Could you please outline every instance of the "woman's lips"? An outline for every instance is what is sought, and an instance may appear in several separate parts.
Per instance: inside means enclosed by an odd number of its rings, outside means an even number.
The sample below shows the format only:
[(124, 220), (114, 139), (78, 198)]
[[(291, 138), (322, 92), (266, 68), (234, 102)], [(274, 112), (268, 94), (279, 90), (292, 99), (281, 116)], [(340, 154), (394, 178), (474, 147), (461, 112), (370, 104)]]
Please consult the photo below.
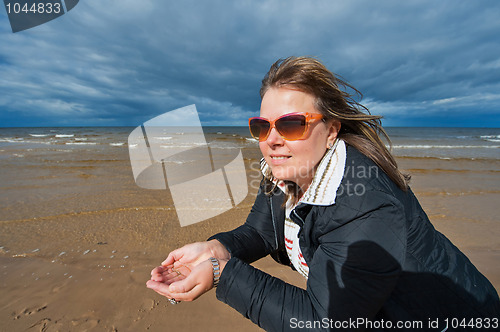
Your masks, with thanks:
[(284, 155), (271, 155), (270, 158), (272, 165), (280, 165), (286, 162), (292, 156)]

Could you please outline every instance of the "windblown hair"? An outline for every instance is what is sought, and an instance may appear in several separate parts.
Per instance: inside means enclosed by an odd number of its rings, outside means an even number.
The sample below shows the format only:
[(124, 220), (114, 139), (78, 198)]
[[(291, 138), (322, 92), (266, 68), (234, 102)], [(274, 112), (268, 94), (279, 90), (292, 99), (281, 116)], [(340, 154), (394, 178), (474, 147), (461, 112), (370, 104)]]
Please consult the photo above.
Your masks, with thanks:
[[(380, 167), (397, 186), (403, 190), (407, 190), (410, 176), (400, 171), (394, 158), (380, 137), (384, 137), (392, 148), (389, 137), (381, 125), (381, 116), (371, 115), (368, 109), (356, 101), (354, 97), (362, 98), (362, 94), (355, 88), (328, 70), (319, 60), (309, 57), (287, 57), (274, 63), (262, 81), (260, 92), (261, 99), (269, 89), (283, 87), (299, 90), (310, 94), (315, 97), (315, 107), (323, 116), (326, 121), (332, 119), (340, 121), (341, 127), (337, 137), (354, 147)], [(292, 183), (286, 181), (290, 198), (296, 203), (298, 199), (299, 189)], [(269, 186), (273, 179), (271, 173), (265, 177)], [(348, 93), (349, 88), (354, 94)]]

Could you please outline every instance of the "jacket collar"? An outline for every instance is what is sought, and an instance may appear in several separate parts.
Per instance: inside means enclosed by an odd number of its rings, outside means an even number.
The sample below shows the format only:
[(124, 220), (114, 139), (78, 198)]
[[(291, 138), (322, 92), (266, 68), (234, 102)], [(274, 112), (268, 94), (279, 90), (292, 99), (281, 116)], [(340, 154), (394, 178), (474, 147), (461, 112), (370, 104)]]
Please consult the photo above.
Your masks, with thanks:
[[(344, 141), (340, 139), (337, 139), (333, 147), (328, 150), (320, 162), (317, 169), (310, 186), (298, 202), (313, 205), (327, 206), (335, 204), (336, 194), (343, 177), (346, 161), (346, 147)], [(269, 168), (268, 164), (262, 158), (261, 163), (261, 170), (264, 175), (266, 174)], [(277, 185), (282, 191), (286, 193), (286, 187), (282, 181), (278, 179)]]

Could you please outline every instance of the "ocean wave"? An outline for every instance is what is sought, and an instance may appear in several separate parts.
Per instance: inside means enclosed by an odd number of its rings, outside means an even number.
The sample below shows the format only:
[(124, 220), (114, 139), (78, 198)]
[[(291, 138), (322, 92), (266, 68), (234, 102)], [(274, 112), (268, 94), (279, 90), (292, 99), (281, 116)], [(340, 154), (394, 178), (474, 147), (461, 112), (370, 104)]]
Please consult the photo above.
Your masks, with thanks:
[(189, 163), (197, 162), (198, 161), (190, 160), (181, 161), (177, 160), (166, 160), (162, 161), (162, 162), (170, 164), (175, 164), (179, 165)]
[(22, 142), (25, 140), (22, 138), (17, 138), (8, 137), (4, 138), (0, 138), (0, 142), (15, 143)]
[(56, 134), (55, 137), (58, 138), (65, 138), (74, 137), (74, 134)]
[(122, 146), (126, 143), (122, 142), (120, 143), (111, 143), (108, 145), (113, 146)]
[(169, 140), (173, 138), (174, 137), (167, 136), (164, 136), (160, 137), (153, 137), (153, 139), (160, 140)]
[(500, 141), (500, 135), (484, 135), (480, 136), (480, 138), (485, 141), (496, 143), (499, 143)]
[(198, 146), (207, 146), (207, 144), (205, 143), (192, 143), (189, 145), (160, 145), (161, 148), (192, 148)]
[(34, 140), (30, 140), (29, 143), (32, 144), (42, 144), (47, 145), (56, 144), (55, 142), (47, 141)]
[(51, 135), (47, 134), (31, 134), (30, 132), (29, 136), (36, 137), (47, 137)]
[(98, 143), (94, 142), (66, 142), (65, 145), (95, 145)]

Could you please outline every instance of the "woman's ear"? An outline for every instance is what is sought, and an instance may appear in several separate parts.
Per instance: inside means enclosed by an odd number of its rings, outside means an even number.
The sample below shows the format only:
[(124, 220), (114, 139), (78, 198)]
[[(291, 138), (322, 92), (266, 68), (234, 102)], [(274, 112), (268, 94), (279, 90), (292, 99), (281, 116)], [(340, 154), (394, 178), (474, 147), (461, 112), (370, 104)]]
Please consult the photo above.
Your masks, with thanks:
[(328, 124), (328, 128), (329, 132), (328, 133), (327, 144), (327, 148), (328, 148), (332, 147), (334, 143), (338, 136), (338, 134), (341, 128), (341, 122), (337, 120), (332, 120), (331, 123)]

